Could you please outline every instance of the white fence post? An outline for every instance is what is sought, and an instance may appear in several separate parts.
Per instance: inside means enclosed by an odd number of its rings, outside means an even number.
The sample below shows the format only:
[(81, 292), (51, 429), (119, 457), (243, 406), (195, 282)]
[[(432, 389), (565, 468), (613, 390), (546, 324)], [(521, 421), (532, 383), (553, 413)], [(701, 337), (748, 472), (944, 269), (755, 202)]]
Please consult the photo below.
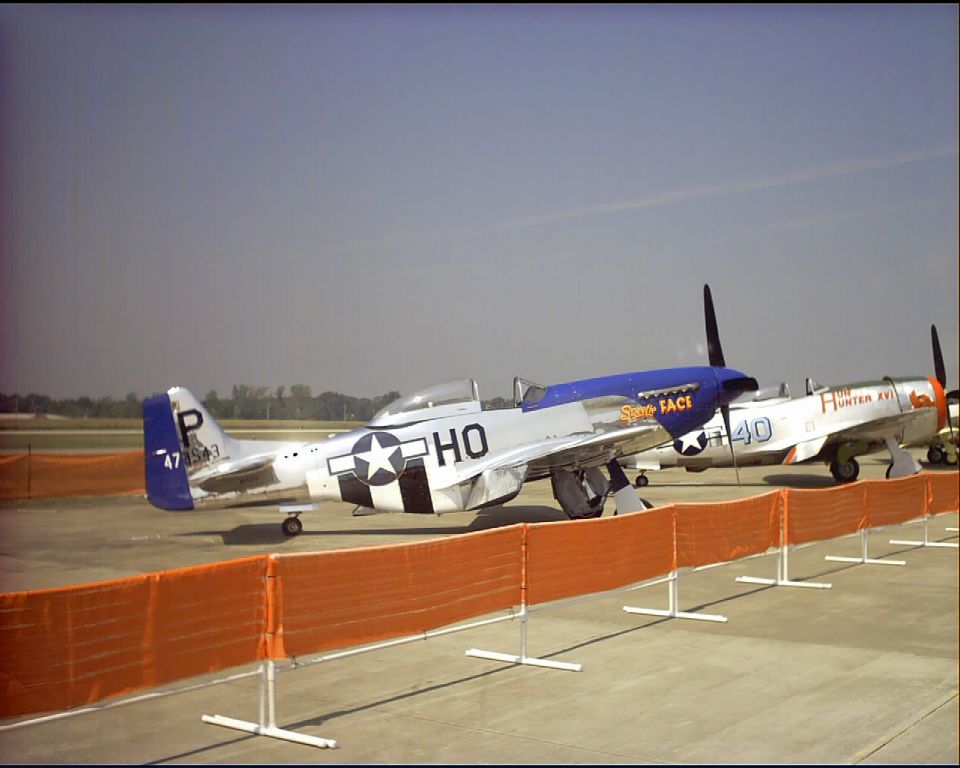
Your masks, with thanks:
[[(297, 733), (276, 727), (276, 695), (275, 664), (272, 659), (262, 662), (260, 689), (259, 724), (218, 715), (205, 715), (201, 718), (203, 722), (259, 735), (267, 736), (295, 743), (322, 748), (337, 748), (337, 741)], [(264, 708), (266, 708), (268, 722), (264, 723)]]
[(527, 656), (527, 638), (528, 608), (526, 601), (527, 587), (527, 542), (525, 534), (521, 544), (521, 598), (520, 613), (521, 625), (520, 654), (516, 655), (470, 648), (464, 653), (468, 656), (510, 663), (579, 672), (583, 669), (581, 664), (555, 661)]
[(789, 577), (789, 554), (790, 546), (787, 542), (787, 535), (784, 504), (781, 504), (780, 517), (780, 544), (777, 554), (777, 566), (775, 579), (747, 576), (739, 576), (735, 578), (735, 582), (779, 586), (784, 586), (827, 589), (832, 587), (831, 583), (796, 581), (791, 581)]
[(861, 548), (862, 552), (861, 557), (857, 558), (828, 555), (824, 556), (824, 560), (840, 562), (849, 562), (861, 564), (894, 565), (906, 565), (906, 562), (902, 560), (892, 560), (872, 559), (868, 557), (868, 542), (867, 538), (869, 529), (864, 527), (860, 532), (861, 540)]
[[(630, 606), (623, 606), (622, 610), (626, 613), (656, 616), (668, 618), (677, 618), (718, 622), (728, 622), (728, 617), (721, 615), (693, 613), (678, 610), (679, 603), (678, 570), (673, 570), (666, 579), (668, 583), (668, 610), (641, 608)], [(653, 583), (662, 583), (658, 581)]]
[[(960, 544), (953, 542), (931, 542), (928, 538), (928, 523), (930, 516), (926, 514), (923, 518), (923, 541), (892, 539), (888, 543), (895, 544), (925, 547), (956, 548), (960, 548)], [(947, 531), (956, 531), (956, 528), (946, 528)]]

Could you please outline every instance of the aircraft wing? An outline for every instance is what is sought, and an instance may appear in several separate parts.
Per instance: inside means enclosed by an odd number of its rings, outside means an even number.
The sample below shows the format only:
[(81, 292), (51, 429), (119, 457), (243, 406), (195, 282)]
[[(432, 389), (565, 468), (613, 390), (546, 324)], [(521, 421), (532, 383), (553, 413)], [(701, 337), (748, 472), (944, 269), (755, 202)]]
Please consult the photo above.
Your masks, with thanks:
[(804, 442), (798, 443), (785, 459), (784, 463), (798, 463), (818, 456), (825, 446), (853, 440), (865, 440), (883, 446), (885, 438), (891, 437), (901, 443), (904, 430), (913, 423), (922, 410), (909, 411), (885, 417), (877, 418), (833, 431), (824, 436)]
[(640, 424), (607, 432), (566, 435), (516, 447), (507, 451), (494, 454), (474, 463), (458, 474), (457, 483), (466, 481), (485, 471), (493, 471), (515, 469), (524, 466), (528, 467), (527, 478), (532, 479), (547, 475), (552, 467), (585, 467), (598, 466), (618, 457), (631, 454), (651, 447), (662, 439), (662, 431), (658, 424)]
[(858, 439), (875, 440), (881, 442), (888, 437), (893, 437), (900, 441), (903, 431), (912, 424), (916, 418), (923, 414), (925, 409), (918, 409), (876, 419), (836, 431), (829, 436), (828, 442), (832, 442), (837, 439)]

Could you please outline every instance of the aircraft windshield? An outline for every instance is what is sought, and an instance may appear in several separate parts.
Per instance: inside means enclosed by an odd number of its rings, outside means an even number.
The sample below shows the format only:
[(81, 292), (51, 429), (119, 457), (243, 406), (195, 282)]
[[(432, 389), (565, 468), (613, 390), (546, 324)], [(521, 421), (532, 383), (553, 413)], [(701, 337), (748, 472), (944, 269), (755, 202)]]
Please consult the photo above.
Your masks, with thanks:
[(474, 379), (464, 379), (431, 386), (397, 399), (377, 413), (372, 421), (379, 422), (390, 417), (395, 417), (400, 414), (462, 403), (474, 402), (479, 404), (478, 388)]
[(546, 387), (531, 381), (518, 377), (514, 377), (514, 401), (516, 406), (527, 405), (538, 403), (546, 395)]

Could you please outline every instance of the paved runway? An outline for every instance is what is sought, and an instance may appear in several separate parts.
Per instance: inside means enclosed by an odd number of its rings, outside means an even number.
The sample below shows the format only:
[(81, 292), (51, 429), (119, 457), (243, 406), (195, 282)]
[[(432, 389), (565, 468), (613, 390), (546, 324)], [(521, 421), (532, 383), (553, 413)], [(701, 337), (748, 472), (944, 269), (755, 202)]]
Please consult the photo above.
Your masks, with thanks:
[[(665, 584), (532, 612), (528, 626), (528, 655), (582, 663), (581, 673), (515, 666), (465, 656), (468, 647), (519, 653), (520, 621), (509, 621), (280, 673), (278, 681), (278, 724), (298, 732), (338, 740), (337, 750), (322, 750), (239, 733), (200, 722), (203, 713), (256, 721), (258, 701), (255, 677), (0, 732), (0, 761), (7, 763), (745, 763), (958, 763), (958, 551), (889, 544), (889, 538), (920, 538), (918, 524), (870, 532), (870, 557), (906, 560), (906, 566), (856, 565), (824, 561), (824, 554), (859, 555), (859, 538), (845, 538), (791, 551), (790, 577), (832, 583), (832, 589), (797, 589), (736, 583), (736, 575), (773, 576), (776, 556), (768, 555), (681, 575), (680, 609), (728, 616), (725, 624), (627, 615), (621, 606), (667, 607)], [(565, 519), (543, 482), (529, 485), (506, 507), (434, 517), (384, 513), (354, 517), (348, 504), (328, 504), (304, 517), (305, 531), (293, 540), (279, 533), (280, 514), (262, 509), (180, 513), (158, 511), (138, 497), (33, 501), (0, 505), (0, 590), (9, 591), (74, 584), (267, 552), (313, 551), (420, 540), (508, 524)], [(691, 474), (676, 469), (653, 474), (642, 495), (654, 503), (732, 499), (785, 487), (832, 486), (827, 469), (816, 466), (741, 468), (741, 486), (730, 469)], [(957, 541), (955, 513), (936, 518), (930, 525), (930, 540)], [(887, 466), (880, 456), (862, 458), (862, 478), (881, 478)]]

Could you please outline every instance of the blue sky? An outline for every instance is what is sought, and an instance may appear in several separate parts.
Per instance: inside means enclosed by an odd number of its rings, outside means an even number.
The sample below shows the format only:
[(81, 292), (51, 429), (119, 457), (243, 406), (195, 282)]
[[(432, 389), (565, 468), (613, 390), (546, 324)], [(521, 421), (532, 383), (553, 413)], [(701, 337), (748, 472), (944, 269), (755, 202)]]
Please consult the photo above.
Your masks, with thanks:
[(929, 326), (938, 325), (951, 389), (958, 385), (958, 11), (956, 5), (864, 6), (53, 6), (3, 5), (0, 13), (0, 392), (41, 392), (55, 397), (148, 395), (174, 385), (227, 394), (232, 384), (309, 386), (366, 396), (472, 375), (484, 397), (508, 394), (515, 374), (547, 383), (617, 372), (705, 363), (701, 285), (712, 285), (727, 363), (767, 382), (786, 380), (798, 395), (806, 375), (832, 385), (890, 375), (932, 375)]

